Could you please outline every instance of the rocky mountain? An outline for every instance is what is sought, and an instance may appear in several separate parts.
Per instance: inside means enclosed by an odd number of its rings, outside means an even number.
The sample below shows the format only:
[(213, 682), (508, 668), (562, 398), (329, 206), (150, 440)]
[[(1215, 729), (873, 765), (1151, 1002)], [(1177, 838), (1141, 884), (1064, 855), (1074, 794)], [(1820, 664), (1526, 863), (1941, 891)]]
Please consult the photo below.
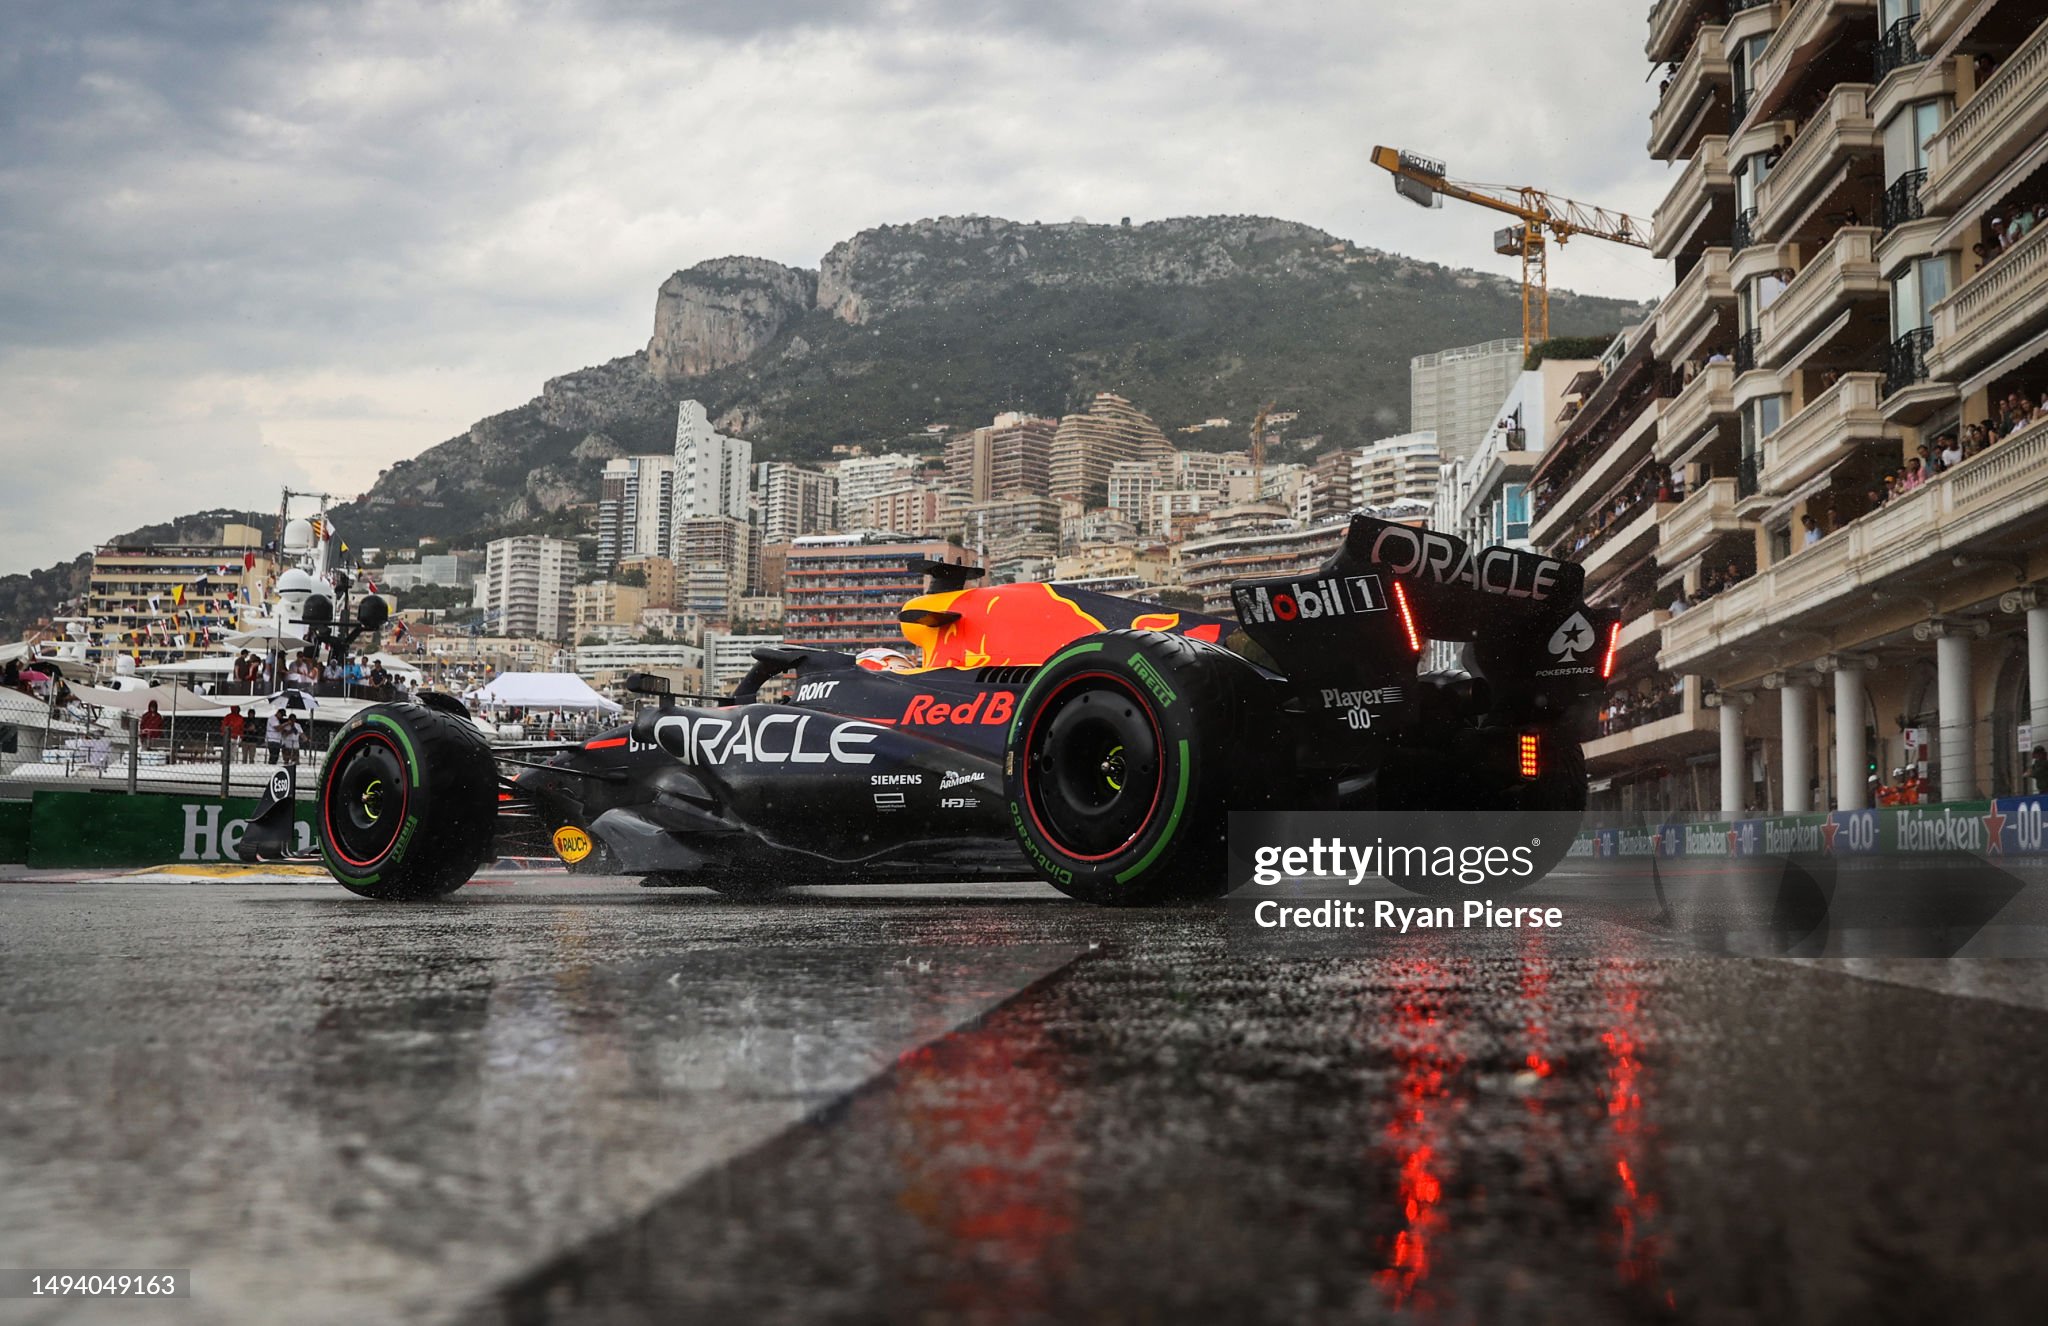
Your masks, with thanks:
[[(506, 532), (579, 533), (604, 462), (615, 455), (670, 450), (679, 400), (701, 399), (720, 428), (753, 439), (758, 459), (820, 459), (843, 441), (929, 447), (925, 425), (978, 426), (1003, 409), (1063, 414), (1104, 389), (1126, 396), (1169, 429), (1220, 415), (1246, 421), (1268, 399), (1300, 413), (1294, 436), (1320, 435), (1324, 447), (1362, 443), (1408, 426), (1408, 361), (1414, 354), (1518, 334), (1519, 288), (1507, 278), (1407, 259), (1283, 219), (1231, 216), (1181, 218), (1138, 225), (1042, 224), (966, 215), (873, 228), (833, 245), (815, 272), (752, 257), (714, 258), (673, 274), (658, 287), (648, 342), (636, 352), (548, 380), (537, 396), (385, 470), (368, 493), (336, 514), (359, 547), (431, 535), (464, 546)], [(0, 578), (0, 629), (8, 638), (81, 572), (68, 564), (29, 576)], [(1553, 292), (1552, 327), (1560, 335), (1609, 332), (1645, 311), (1625, 302)], [(1190, 446), (1242, 447), (1235, 428), (1177, 439)]]
[[(1103, 389), (1125, 394), (1169, 429), (1214, 416), (1247, 417), (1266, 399), (1300, 412), (1296, 435), (1319, 434), (1328, 446), (1359, 443), (1406, 427), (1410, 356), (1514, 333), (1520, 324), (1518, 287), (1502, 277), (1417, 261), (1361, 246), (1300, 223), (1264, 217), (1191, 217), (1138, 225), (1040, 224), (969, 215), (872, 228), (832, 246), (815, 273), (748, 256), (713, 259), (674, 274), (658, 288), (650, 337), (643, 350), (547, 381), (539, 396), (389, 469), (344, 518), (367, 544), (430, 535), (466, 542), (509, 529), (571, 532), (580, 522), (566, 507), (594, 499), (597, 473), (610, 455), (669, 449), (679, 399), (702, 399), (722, 429), (752, 438), (758, 458), (822, 458), (836, 442), (922, 439), (927, 423), (974, 426), (1006, 408), (1061, 414)], [(1560, 334), (1607, 332), (1642, 313), (1640, 306), (1556, 292), (1552, 327)], [(1236, 434), (1208, 433), (1213, 446), (1242, 446)]]

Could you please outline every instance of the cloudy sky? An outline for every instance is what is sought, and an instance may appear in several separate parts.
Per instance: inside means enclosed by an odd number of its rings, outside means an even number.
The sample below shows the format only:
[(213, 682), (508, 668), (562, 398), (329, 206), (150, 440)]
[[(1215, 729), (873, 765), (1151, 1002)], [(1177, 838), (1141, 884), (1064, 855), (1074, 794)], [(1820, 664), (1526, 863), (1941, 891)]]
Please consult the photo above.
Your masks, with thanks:
[[(1532, 9), (1495, 0), (1158, 0), (605, 0), (298, 3), (294, 0), (0, 0), (0, 573), (53, 563), (129, 527), (212, 505), (274, 506), (281, 483), (356, 494), (385, 466), (535, 395), (543, 379), (644, 345), (659, 280), (703, 258), (741, 252), (812, 267), (832, 243), (866, 226), (964, 212), (1035, 221), (1254, 212), (1305, 221), (1359, 242), (1444, 262), (1513, 271), (1489, 251), (1495, 218), (1471, 207), (1428, 212), (1401, 201), (1366, 158), (1376, 141), (1439, 155), (1460, 178), (1526, 183), (1648, 216), (1669, 178), (1643, 151), (1651, 102), (1642, 0), (1566, 0)], [(1556, 284), (1639, 299), (1668, 289), (1668, 271), (1645, 253), (1584, 241), (1553, 262)]]

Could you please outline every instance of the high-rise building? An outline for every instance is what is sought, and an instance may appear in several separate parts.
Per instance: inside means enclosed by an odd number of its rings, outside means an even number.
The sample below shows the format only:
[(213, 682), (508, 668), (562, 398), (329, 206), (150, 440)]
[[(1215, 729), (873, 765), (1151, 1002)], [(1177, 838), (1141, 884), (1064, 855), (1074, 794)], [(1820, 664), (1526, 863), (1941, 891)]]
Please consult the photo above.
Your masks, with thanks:
[(1504, 339), (1412, 357), (1410, 366), (1411, 404), (1410, 431), (1433, 431), (1445, 460), (1469, 455), (1496, 420), (1491, 415), (1523, 368), (1524, 351), (1518, 339)]
[(640, 615), (648, 605), (646, 588), (615, 584), (605, 579), (573, 587), (574, 614), (573, 639), (579, 643), (590, 635), (599, 635), (609, 639), (629, 639), (638, 632)]
[(837, 509), (837, 477), (787, 462), (762, 462), (755, 469), (755, 499), (760, 538), (762, 544), (785, 544), (802, 535), (827, 531), (834, 528)]
[(837, 524), (841, 529), (860, 524), (864, 520), (873, 498), (911, 486), (922, 464), (918, 457), (900, 453), (889, 453), (884, 455), (851, 457), (835, 462), (833, 470), (837, 483)]
[(677, 526), (676, 607), (711, 621), (726, 621), (734, 601), (750, 592), (758, 577), (758, 544), (755, 528), (746, 520), (728, 515), (685, 520)]
[(971, 560), (967, 550), (948, 540), (896, 540), (883, 536), (843, 534), (803, 537), (789, 548), (784, 573), (785, 637), (789, 643), (852, 651), (881, 645), (910, 650), (901, 633), (898, 615), (903, 602), (926, 592), (927, 577), (907, 569), (911, 559), (924, 558), (961, 563)]
[(711, 517), (749, 517), (752, 443), (720, 434), (711, 426), (704, 406), (693, 399), (679, 403), (675, 447), (675, 474), (673, 482), (673, 516), (675, 523)]
[(1118, 461), (1171, 462), (1176, 453), (1156, 423), (1121, 396), (1100, 392), (1083, 412), (1062, 417), (1052, 439), (1049, 473), (1049, 495), (1098, 507), (1106, 502), (1110, 470)]
[(1351, 486), (1353, 503), (1360, 508), (1384, 508), (1400, 502), (1434, 503), (1443, 459), (1436, 437), (1425, 430), (1377, 441), (1359, 449), (1353, 460)]
[(1119, 461), (1110, 467), (1106, 490), (1106, 508), (1126, 513), (1131, 520), (1142, 524), (1149, 514), (1153, 496), (1167, 486), (1160, 473), (1161, 466), (1155, 462), (1139, 461)]
[(638, 556), (670, 556), (674, 515), (674, 486), (677, 462), (674, 454), (614, 457), (602, 471), (598, 519), (598, 566), (607, 572), (623, 559)]
[(573, 541), (530, 535), (493, 540), (486, 547), (485, 570), (479, 578), (479, 606), (485, 609), (488, 626), (502, 636), (560, 640), (572, 629), (574, 616), (574, 589), (578, 564), (578, 547)]
[(1050, 479), (1050, 457), (1058, 421), (1008, 411), (995, 417), (991, 425), (949, 438), (946, 450), (946, 482), (949, 487), (959, 490), (975, 503), (994, 497), (1046, 493)]

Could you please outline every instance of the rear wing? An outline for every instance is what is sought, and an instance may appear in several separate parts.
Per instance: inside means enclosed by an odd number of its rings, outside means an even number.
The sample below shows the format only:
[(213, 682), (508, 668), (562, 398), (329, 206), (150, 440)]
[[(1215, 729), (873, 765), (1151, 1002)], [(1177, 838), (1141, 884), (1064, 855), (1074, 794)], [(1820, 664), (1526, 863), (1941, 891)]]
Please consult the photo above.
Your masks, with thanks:
[(1310, 575), (1240, 582), (1232, 587), (1233, 602), (1245, 631), (1276, 663), (1308, 707), (1341, 710), (1353, 729), (1377, 728), (1412, 716), (1419, 663), (1429, 640), (1465, 642), (1464, 665), (1486, 683), (1486, 709), (1518, 720), (1565, 716), (1581, 698), (1599, 692), (1612, 673), (1618, 632), (1617, 613), (1584, 604), (1582, 567), (1538, 554), (1496, 546), (1475, 550), (1454, 536), (1357, 515), (1336, 555)]

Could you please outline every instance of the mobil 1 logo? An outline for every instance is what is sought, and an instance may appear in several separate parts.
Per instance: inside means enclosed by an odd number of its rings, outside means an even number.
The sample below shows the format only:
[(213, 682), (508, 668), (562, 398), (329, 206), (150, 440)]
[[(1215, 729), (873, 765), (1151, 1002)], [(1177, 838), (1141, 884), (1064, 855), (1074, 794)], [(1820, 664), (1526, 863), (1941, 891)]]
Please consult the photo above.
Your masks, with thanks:
[(1249, 625), (1319, 619), (1385, 611), (1388, 603), (1379, 576), (1366, 575), (1345, 577), (1324, 577), (1304, 582), (1295, 582), (1278, 589), (1263, 585), (1235, 588), (1233, 596), (1240, 620)]

